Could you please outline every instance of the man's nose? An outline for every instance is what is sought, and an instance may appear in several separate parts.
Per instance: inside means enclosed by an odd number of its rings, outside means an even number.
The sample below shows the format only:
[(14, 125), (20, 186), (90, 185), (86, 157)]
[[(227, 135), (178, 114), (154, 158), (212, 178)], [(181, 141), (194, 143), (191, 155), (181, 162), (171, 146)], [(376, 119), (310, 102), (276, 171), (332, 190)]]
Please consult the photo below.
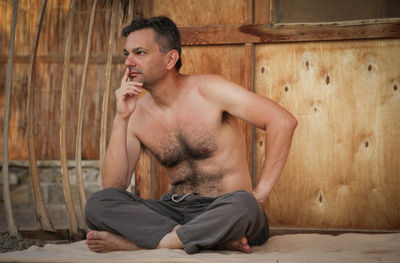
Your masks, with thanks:
[(127, 67), (130, 66), (135, 66), (136, 63), (135, 62), (132, 58), (133, 57), (129, 56), (125, 59), (125, 64)]

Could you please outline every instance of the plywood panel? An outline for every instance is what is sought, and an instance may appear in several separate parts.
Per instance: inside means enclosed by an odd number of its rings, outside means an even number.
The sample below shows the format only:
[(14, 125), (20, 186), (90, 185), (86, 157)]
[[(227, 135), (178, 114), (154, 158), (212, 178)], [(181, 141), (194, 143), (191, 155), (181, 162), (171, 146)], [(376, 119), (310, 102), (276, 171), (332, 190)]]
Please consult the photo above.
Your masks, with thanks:
[(158, 15), (164, 15), (169, 17), (176, 22), (177, 25), (182, 26), (206, 25), (221, 24), (246, 24), (251, 23), (251, 1), (247, 0), (226, 0), (222, 1), (208, 0), (204, 0), (200, 1), (196, 0), (173, 0), (169, 1), (159, 0), (153, 0), (153, 9), (151, 14), (144, 14), (145, 16)]
[[(299, 121), (288, 162), (282, 177), (265, 205), (273, 226), (324, 228), (369, 229), (400, 229), (400, 160), (395, 157), (400, 155), (400, 94), (398, 89), (400, 81), (400, 40), (375, 40), (369, 41), (335, 42), (296, 44), (261, 45), (256, 48), (256, 92), (270, 97), (291, 111)], [(264, 155), (264, 133), (257, 130), (256, 169), (259, 176)]]

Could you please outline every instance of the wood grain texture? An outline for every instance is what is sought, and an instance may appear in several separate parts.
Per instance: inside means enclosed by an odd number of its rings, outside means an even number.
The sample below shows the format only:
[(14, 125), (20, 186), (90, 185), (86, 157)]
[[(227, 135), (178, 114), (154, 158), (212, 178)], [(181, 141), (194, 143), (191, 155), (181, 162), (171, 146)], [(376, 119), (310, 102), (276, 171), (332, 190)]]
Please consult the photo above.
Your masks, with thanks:
[[(89, 62), (89, 57), (91, 49), (93, 30), (98, 0), (94, 0), (92, 9), (90, 17), (89, 32), (87, 42), (87, 47), (86, 47), (84, 67), (82, 75), (82, 81), (80, 90), (79, 101), (78, 119), (76, 135), (75, 155), (76, 167), (77, 185), (79, 196), (79, 200), (81, 217), (84, 218), (84, 211), (87, 198), (86, 195), (83, 176), (82, 171), (82, 132), (83, 122), (84, 98), (84, 92), (86, 87), (87, 81), (87, 74)], [(88, 228), (85, 223), (81, 228), (84, 229), (88, 232)]]
[[(152, 15), (156, 16), (159, 15), (165, 15), (171, 18), (177, 25), (182, 26), (211, 25), (234, 24), (242, 24), (251, 23), (251, 1), (247, 0), (226, 0), (222, 1), (208, 0), (204, 0), (200, 1), (196, 0), (171, 0), (167, 1), (159, 0), (154, 0), (153, 3)], [(149, 16), (146, 13), (145, 16)]]
[(71, 47), (72, 31), (72, 24), (74, 20), (75, 6), (75, 0), (71, 0), (70, 4), (70, 8), (68, 24), (68, 29), (66, 33), (65, 54), (65, 60), (63, 70), (62, 92), (61, 97), (61, 116), (60, 139), (60, 160), (62, 175), (62, 183), (65, 202), (68, 215), (71, 233), (74, 240), (79, 240), (81, 237), (78, 229), (79, 225), (77, 215), (75, 209), (71, 191), (67, 161), (68, 161), (66, 148), (67, 142), (66, 122), (67, 118), (67, 99), (69, 91), (69, 68), (70, 66), (69, 59)]
[(262, 25), (234, 25), (183, 27), (179, 27), (183, 45), (205, 45), (228, 44), (259, 43), (272, 43), (293, 42), (316, 41), (339, 40), (349, 40), (383, 38), (400, 38), (400, 23), (396, 18), (393, 22), (386, 22), (375, 24), (359, 24), (353, 25), (349, 24), (339, 25), (334, 24), (306, 25), (279, 25), (272, 28)]
[[(368, 41), (334, 42), (297, 44), (262, 45), (256, 47), (256, 87), (257, 93), (270, 97), (293, 113), (299, 121), (288, 162), (281, 178), (265, 206), (273, 226), (290, 227), (361, 229), (380, 229), (391, 230), (400, 229), (400, 197), (399, 193), (400, 177), (400, 163), (397, 157), (400, 153), (400, 94), (398, 89), (400, 80), (400, 40), (372, 40)], [(257, 131), (256, 153), (257, 173), (259, 177), (265, 149), (264, 132)]]
[[(56, 135), (60, 129), (59, 102), (61, 98), (62, 68), (64, 61), (64, 53), (65, 33), (67, 29), (69, 1), (54, 0), (49, 2), (43, 18), (43, 23), (39, 40), (35, 72), (37, 73), (32, 84), (35, 88), (34, 107), (33, 111), (36, 143), (34, 147), (38, 159), (59, 159), (59, 143)], [(27, 97), (26, 96), (30, 58), (37, 19), (41, 4), (41, 0), (21, 0), (16, 34), (15, 65), (13, 87), (14, 92), (11, 96), (10, 121), (10, 160), (23, 160), (28, 158), (28, 147), (25, 138), (27, 134), (26, 127), (27, 118), (25, 114)], [(85, 98), (85, 102), (88, 106), (84, 114), (85, 121), (83, 129), (82, 139), (84, 143), (82, 154), (82, 159), (99, 159), (99, 145), (102, 92), (105, 81), (105, 67), (107, 60), (107, 45), (104, 45), (104, 39), (108, 39), (111, 14), (109, 1), (104, 5), (100, 5), (96, 12), (97, 17), (93, 32), (92, 53), (88, 64), (98, 64), (88, 70), (87, 98)], [(72, 142), (75, 141), (80, 82), (82, 77), (89, 24), (89, 16), (92, 6), (88, 1), (78, 1), (73, 28), (74, 34), (71, 41), (70, 80), (71, 84), (68, 99), (70, 106), (68, 110), (66, 126)], [(9, 30), (5, 20), (7, 18), (11, 19), (11, 6), (5, 2), (2, 5), (4, 16), (0, 16), (0, 42), (9, 46)], [(113, 55), (112, 72), (121, 72), (123, 60), (119, 55), (123, 54), (116, 44)], [(6, 49), (0, 49), (0, 77), (5, 79), (7, 58)], [(68, 143), (67, 148), (68, 159), (73, 159), (75, 150), (74, 143)], [(4, 97), (5, 83), (0, 81), (0, 98)], [(111, 83), (119, 83), (119, 74), (112, 74)], [(114, 113), (113, 102), (110, 101), (110, 116)], [(115, 34), (116, 42), (124, 40), (119, 35)], [(3, 112), (0, 112), (0, 122), (3, 117)]]
[(36, 137), (34, 133), (36, 129), (34, 125), (34, 96), (35, 92), (34, 87), (34, 83), (36, 68), (36, 58), (42, 25), (45, 12), (47, 5), (47, 0), (43, 0), (42, 3), (36, 26), (33, 44), (31, 53), (29, 70), (28, 72), (26, 109), (27, 121), (27, 141), (28, 149), (29, 169), (32, 186), (32, 193), (36, 219), (40, 224), (42, 229), (48, 231), (55, 231), (54, 227), (50, 219), (44, 200), (43, 192), (41, 188), (37, 165), (37, 161), (35, 147), (35, 143)]
[(270, 0), (255, 0), (254, 3), (255, 7), (254, 20), (254, 24), (268, 24), (268, 18), (269, 4)]
[(10, 104), (10, 99), (12, 80), (13, 58), (14, 52), (15, 34), (17, 21), (18, 5), (18, 0), (13, 0), (13, 14), (11, 22), (11, 31), (9, 49), (9, 54), (7, 71), (6, 86), (6, 94), (4, 97), (4, 112), (2, 142), (2, 185), (5, 213), (8, 229), (9, 235), (16, 237), (19, 241), (21, 237), (16, 226), (13, 212), (12, 208), (10, 192), (8, 167), (8, 136), (9, 126)]
[(149, 198), (153, 198), (152, 185), (151, 181), (151, 176), (154, 176), (154, 163), (152, 159), (151, 153), (146, 149), (142, 149), (141, 155), (136, 167), (135, 174), (135, 191), (136, 195), (144, 199)]

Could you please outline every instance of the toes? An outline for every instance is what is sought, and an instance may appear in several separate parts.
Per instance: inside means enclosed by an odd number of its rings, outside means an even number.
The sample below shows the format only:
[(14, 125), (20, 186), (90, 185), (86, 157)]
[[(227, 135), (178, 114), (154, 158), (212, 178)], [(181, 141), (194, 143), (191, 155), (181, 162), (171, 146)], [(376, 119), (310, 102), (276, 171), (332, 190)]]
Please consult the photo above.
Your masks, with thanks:
[(238, 247), (240, 251), (241, 251), (245, 253), (250, 253), (252, 252), (251, 249), (250, 245), (248, 243), (248, 239), (245, 237), (242, 238), (242, 239), (238, 241), (239, 245)]
[(100, 253), (104, 252), (104, 247), (99, 245), (89, 245), (88, 247), (91, 251), (95, 252)]
[(97, 233), (98, 232), (93, 230), (91, 231), (87, 234), (87, 238), (88, 240), (91, 239), (96, 239)]
[(99, 244), (98, 240), (86, 240), (86, 244), (89, 245), (98, 245)]

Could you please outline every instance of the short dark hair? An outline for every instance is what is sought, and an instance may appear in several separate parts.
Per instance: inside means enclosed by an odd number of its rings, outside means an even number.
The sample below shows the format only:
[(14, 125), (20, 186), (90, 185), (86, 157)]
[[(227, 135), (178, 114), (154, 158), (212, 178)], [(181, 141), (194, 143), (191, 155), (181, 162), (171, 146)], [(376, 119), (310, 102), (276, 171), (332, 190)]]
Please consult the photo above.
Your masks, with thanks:
[(179, 58), (174, 67), (179, 71), (182, 65), (181, 56), (181, 43), (180, 34), (175, 23), (167, 17), (159, 16), (157, 17), (153, 17), (148, 19), (144, 18), (133, 20), (128, 26), (124, 27), (122, 32), (123, 36), (127, 37), (130, 33), (135, 31), (148, 28), (152, 28), (156, 33), (155, 41), (156, 41), (160, 48), (160, 51), (165, 53), (171, 50), (178, 50)]

